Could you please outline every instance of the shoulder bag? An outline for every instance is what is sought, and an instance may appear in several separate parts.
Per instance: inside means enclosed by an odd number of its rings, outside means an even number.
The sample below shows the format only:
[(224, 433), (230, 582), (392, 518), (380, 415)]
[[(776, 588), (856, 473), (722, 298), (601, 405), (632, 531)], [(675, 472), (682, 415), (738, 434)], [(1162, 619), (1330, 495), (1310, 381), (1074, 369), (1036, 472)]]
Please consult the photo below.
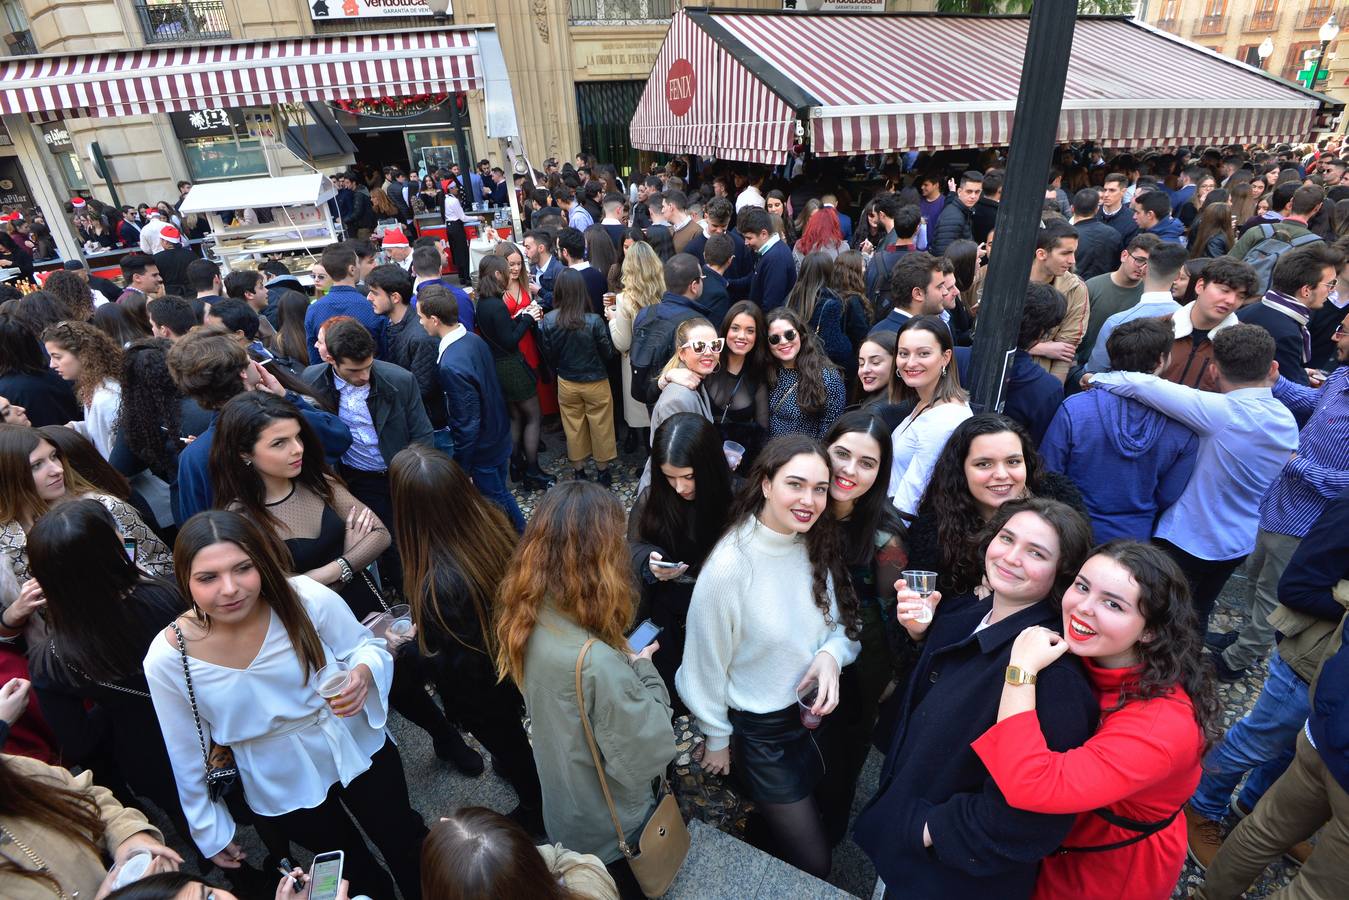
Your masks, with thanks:
[(586, 711), (581, 675), (585, 656), (596, 639), (590, 637), (582, 647), (575, 664), (575, 685), (581, 721), (606, 803), (616, 831), (619, 847), (645, 896), (649, 898), (661, 897), (668, 890), (689, 851), (691, 837), (667, 780), (661, 779), (662, 796), (642, 829), (635, 852), (627, 842), (609, 788), (598, 749)]
[(191, 678), (184, 636), (176, 621), (171, 626), (177, 638), (188, 695), (199, 740), (205, 771), (204, 779), (211, 802), (221, 801), (238, 789), (239, 772), (231, 749), (227, 746), (212, 743), (209, 749), (205, 739)]

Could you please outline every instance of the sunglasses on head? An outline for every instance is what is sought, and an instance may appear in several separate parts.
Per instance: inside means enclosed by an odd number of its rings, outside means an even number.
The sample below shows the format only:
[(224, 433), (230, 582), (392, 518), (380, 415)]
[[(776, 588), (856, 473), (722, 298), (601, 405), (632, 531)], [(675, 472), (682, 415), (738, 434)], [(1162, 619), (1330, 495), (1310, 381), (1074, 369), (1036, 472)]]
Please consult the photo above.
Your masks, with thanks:
[(793, 329), (788, 329), (779, 334), (770, 334), (768, 337), (768, 344), (775, 346), (783, 342), (789, 343), (795, 341), (799, 334)]
[(725, 342), (723, 338), (718, 338), (709, 342), (702, 340), (685, 342), (681, 345), (681, 349), (692, 349), (696, 354), (711, 353), (720, 353), (724, 346)]

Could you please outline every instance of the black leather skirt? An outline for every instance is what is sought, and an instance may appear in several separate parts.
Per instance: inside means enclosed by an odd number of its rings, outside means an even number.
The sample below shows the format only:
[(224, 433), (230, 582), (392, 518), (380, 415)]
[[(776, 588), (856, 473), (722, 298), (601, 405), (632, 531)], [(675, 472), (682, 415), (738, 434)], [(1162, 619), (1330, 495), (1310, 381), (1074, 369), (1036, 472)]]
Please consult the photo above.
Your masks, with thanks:
[[(823, 756), (816, 742), (816, 735), (801, 724), (798, 706), (794, 704), (782, 710), (761, 714), (730, 709), (729, 717), (733, 730), (731, 738), (732, 768), (744, 785), (751, 799), (757, 802), (782, 804), (795, 802), (811, 795), (823, 776), (825, 768)], [(818, 731), (828, 727), (829, 720), (826, 716)]]

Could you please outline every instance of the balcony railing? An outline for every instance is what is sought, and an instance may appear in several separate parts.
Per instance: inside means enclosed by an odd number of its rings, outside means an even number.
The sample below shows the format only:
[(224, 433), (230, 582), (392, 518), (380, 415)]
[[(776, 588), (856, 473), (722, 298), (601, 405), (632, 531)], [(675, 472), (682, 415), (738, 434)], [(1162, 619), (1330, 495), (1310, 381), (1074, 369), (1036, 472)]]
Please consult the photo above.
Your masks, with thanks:
[(1173, 33), (1178, 33), (1178, 19), (1174, 16), (1159, 18), (1156, 23), (1156, 27), (1161, 30), (1167, 31)]
[(604, 23), (617, 22), (668, 21), (673, 15), (678, 6), (677, 0), (570, 0), (570, 20), (574, 23)]
[(229, 39), (231, 34), (223, 0), (184, 0), (171, 3), (136, 2), (135, 8), (147, 44), (178, 43), (207, 39)]
[(37, 50), (33, 42), (30, 31), (25, 30), (14, 31), (4, 35), (4, 41), (8, 54), (15, 56), (36, 54)]
[(1230, 20), (1228, 15), (1199, 17), (1196, 21), (1193, 34), (1198, 35), (1224, 35), (1228, 30)]
[(1260, 11), (1247, 15), (1244, 20), (1242, 28), (1243, 33), (1277, 32), (1281, 16), (1279, 12), (1274, 10), (1268, 11)]
[(1297, 30), (1308, 30), (1318, 28), (1326, 22), (1334, 11), (1330, 5), (1306, 8), (1298, 14), (1294, 27)]

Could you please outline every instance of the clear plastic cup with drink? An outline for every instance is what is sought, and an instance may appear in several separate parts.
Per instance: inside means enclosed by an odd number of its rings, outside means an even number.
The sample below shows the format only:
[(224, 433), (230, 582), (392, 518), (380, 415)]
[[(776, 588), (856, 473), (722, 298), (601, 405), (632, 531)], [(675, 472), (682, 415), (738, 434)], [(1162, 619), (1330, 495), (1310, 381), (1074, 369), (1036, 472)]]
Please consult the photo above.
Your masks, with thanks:
[(812, 708), (818, 699), (818, 683), (813, 681), (797, 689), (798, 707), (802, 725), (809, 730), (816, 730), (822, 722), (823, 715), (812, 712)]
[(350, 678), (350, 666), (341, 660), (332, 662), (320, 669), (315, 678), (318, 694), (331, 706), (336, 698), (345, 690)]
[(723, 452), (729, 468), (733, 471), (736, 470), (743, 458), (746, 451), (745, 447), (734, 441), (723, 441)]
[(926, 601), (927, 597), (935, 591), (938, 577), (938, 573), (924, 570), (903, 570), (901, 576), (905, 582), (907, 589), (918, 593), (922, 601), (920, 608), (906, 615), (918, 624), (927, 624), (931, 622), (933, 617), (933, 609)]
[(392, 619), (387, 629), (387, 634), (394, 638), (404, 638), (412, 632), (414, 625), (409, 604), (399, 604), (389, 608), (389, 614)]
[(610, 292), (603, 293), (603, 305), (606, 307), (613, 307), (616, 303), (616, 293)]

